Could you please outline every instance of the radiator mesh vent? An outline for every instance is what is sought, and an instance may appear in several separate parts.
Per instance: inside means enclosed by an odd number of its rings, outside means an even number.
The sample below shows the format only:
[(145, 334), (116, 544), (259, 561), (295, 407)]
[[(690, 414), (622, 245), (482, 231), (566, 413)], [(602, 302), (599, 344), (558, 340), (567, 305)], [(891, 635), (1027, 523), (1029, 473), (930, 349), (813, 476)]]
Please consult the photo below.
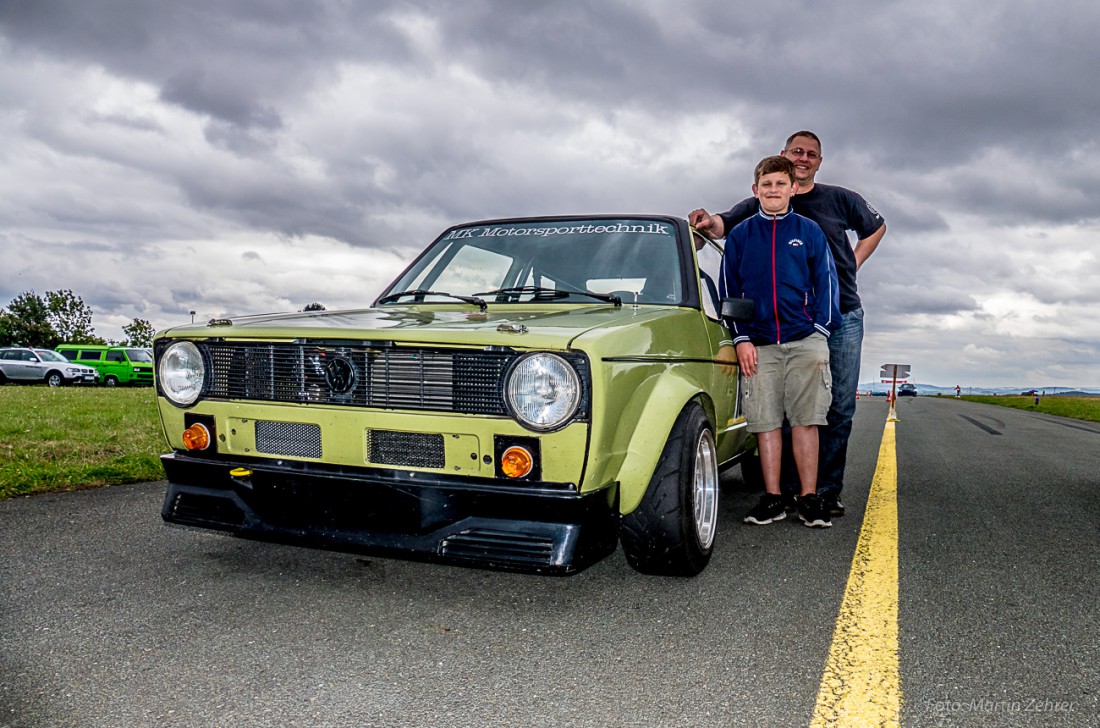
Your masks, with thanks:
[(368, 430), (366, 447), (369, 462), (377, 464), (406, 467), (441, 468), (445, 467), (444, 437), (440, 434), (427, 434), (377, 430)]
[(256, 451), (267, 454), (311, 458), (320, 458), (322, 454), (320, 426), (313, 424), (256, 421), (255, 426)]

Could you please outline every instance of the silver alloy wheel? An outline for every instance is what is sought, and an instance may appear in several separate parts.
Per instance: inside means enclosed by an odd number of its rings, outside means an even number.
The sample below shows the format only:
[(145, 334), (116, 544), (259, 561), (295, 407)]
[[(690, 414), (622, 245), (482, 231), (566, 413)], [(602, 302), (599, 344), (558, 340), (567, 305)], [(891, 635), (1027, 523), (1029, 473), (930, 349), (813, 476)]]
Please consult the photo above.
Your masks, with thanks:
[(693, 494), (694, 519), (698, 541), (702, 549), (709, 549), (713, 542), (716, 531), (718, 508), (718, 479), (716, 451), (713, 436), (709, 429), (703, 429), (697, 443), (694, 461)]

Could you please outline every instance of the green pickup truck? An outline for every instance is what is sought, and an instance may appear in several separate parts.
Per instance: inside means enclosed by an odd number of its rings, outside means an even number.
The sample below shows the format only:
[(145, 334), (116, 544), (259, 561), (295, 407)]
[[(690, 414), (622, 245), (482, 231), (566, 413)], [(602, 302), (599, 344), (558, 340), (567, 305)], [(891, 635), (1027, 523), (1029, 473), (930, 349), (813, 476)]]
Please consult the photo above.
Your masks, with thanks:
[(259, 539), (387, 556), (537, 573), (570, 574), (608, 556), (621, 543), (629, 564), (642, 573), (693, 576), (710, 560), (718, 524), (719, 471), (742, 460), (753, 463), (755, 443), (740, 412), (737, 368), (716, 363), (719, 345), (728, 340), (715, 287), (722, 252), (714, 242), (697, 237), (681, 218), (658, 216), (588, 216), (489, 220), (446, 229), (367, 309), (247, 316), (182, 326), (159, 333), (154, 343), (158, 408), (171, 452), (162, 458), (169, 483), (162, 514), (166, 521)]

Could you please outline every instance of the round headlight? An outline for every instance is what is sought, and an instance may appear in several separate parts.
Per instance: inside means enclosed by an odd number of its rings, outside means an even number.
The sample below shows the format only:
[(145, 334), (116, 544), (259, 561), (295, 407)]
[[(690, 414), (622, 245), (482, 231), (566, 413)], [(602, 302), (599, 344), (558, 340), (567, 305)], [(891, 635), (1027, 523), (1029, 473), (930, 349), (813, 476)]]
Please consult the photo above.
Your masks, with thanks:
[(565, 360), (559, 356), (547, 353), (537, 353), (528, 355), (518, 360), (509, 374), (505, 386), (505, 398), (512, 413), (524, 426), (536, 430), (552, 430), (565, 424), (576, 412), (581, 400), (581, 383), (575, 369)]
[(205, 367), (202, 356), (197, 347), (192, 342), (179, 342), (168, 347), (159, 358), (157, 366), (158, 381), (161, 389), (167, 398), (177, 405), (186, 406), (195, 402), (201, 394), (205, 375)]

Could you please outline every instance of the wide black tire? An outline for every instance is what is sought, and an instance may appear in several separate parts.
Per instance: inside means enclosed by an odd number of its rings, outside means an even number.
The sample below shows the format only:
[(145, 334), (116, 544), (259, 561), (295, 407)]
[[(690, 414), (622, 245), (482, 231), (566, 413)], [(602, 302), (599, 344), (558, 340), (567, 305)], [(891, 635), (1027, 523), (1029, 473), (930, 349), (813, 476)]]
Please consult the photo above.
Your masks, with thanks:
[(620, 537), (628, 563), (636, 570), (646, 574), (694, 577), (705, 568), (712, 554), (718, 514), (718, 484), (717, 457), (712, 426), (701, 406), (693, 401), (682, 410), (671, 431), (641, 504), (622, 519)]
[(110, 387), (114, 387), (119, 385), (119, 380), (114, 375), (108, 375), (104, 381), (104, 385)]
[(44, 381), (49, 387), (61, 387), (64, 383), (64, 378), (60, 372), (52, 371), (45, 376)]

